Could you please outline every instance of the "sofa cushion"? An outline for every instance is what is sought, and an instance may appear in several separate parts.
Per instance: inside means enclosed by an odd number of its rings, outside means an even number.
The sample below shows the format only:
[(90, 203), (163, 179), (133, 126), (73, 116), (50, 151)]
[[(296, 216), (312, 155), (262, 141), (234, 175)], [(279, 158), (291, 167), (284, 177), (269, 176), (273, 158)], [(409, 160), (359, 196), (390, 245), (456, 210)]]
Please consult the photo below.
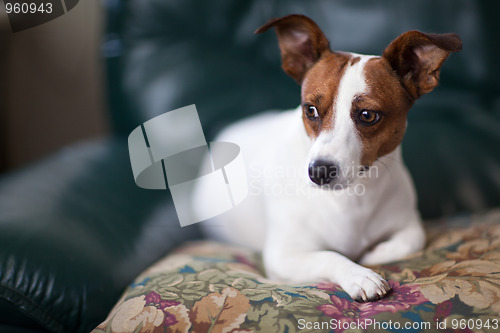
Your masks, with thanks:
[(429, 241), (426, 249), (404, 260), (374, 267), (376, 271), (386, 278), (392, 287), (390, 294), (380, 301), (358, 304), (336, 285), (328, 282), (291, 285), (265, 279), (260, 256), (251, 250), (210, 242), (199, 242), (184, 246), (149, 268), (132, 283), (104, 322), (95, 329), (92, 333), (117, 332), (227, 332), (231, 331), (292, 332), (308, 328), (319, 332), (334, 329), (336, 333), (355, 328), (365, 328), (369, 332), (391, 331), (410, 328), (417, 332), (446, 328), (451, 331), (465, 331), (464, 327), (474, 330), (482, 329), (486, 332), (494, 332), (500, 326), (500, 289), (498, 273), (500, 269), (500, 209), (487, 214), (442, 220), (427, 226)]

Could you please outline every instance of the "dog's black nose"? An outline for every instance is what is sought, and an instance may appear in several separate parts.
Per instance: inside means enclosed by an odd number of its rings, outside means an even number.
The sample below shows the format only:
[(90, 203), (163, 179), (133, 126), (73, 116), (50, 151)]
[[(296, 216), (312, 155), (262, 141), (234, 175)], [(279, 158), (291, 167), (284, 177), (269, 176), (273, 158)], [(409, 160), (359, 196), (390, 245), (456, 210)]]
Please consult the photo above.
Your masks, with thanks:
[(310, 163), (308, 170), (311, 181), (318, 185), (322, 185), (329, 184), (332, 180), (336, 178), (338, 173), (338, 166), (329, 161), (318, 159), (320, 160), (315, 160)]

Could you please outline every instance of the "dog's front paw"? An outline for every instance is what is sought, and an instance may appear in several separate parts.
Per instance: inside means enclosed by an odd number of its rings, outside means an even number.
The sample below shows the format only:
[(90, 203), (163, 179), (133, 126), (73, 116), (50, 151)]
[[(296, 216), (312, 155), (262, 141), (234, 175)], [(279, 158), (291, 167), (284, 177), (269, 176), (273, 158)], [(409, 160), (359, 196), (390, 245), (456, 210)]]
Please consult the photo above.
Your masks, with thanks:
[(353, 299), (359, 302), (374, 301), (378, 300), (384, 297), (391, 289), (387, 282), (378, 274), (367, 268), (360, 266), (352, 269), (350, 273), (345, 276), (342, 280), (343, 281), (340, 285)]
[(365, 253), (359, 261), (360, 264), (365, 265), (376, 265), (384, 263), (393, 260), (399, 253), (396, 248), (392, 246), (391, 242), (384, 242), (379, 244), (369, 252)]

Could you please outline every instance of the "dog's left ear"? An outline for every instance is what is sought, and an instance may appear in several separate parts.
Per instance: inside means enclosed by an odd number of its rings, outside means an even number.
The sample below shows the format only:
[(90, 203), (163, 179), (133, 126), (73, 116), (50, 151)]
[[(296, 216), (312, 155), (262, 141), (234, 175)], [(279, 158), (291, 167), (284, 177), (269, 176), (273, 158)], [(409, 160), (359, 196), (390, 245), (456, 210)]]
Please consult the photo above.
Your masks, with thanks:
[(414, 99), (418, 98), (424, 94), (430, 92), (438, 85), (441, 66), (451, 52), (459, 52), (462, 48), (462, 42), (459, 36), (455, 34), (428, 34), (417, 31), (409, 31), (396, 38), (385, 50), (383, 55), (398, 75), (402, 84)]
[(310, 67), (321, 57), (324, 52), (330, 50), (328, 40), (314, 21), (303, 15), (289, 15), (284, 17), (272, 19), (255, 31), (256, 34), (264, 32), (270, 28), (275, 26), (281, 52), (282, 60), (282, 67), (285, 72), (301, 84), (305, 74)]

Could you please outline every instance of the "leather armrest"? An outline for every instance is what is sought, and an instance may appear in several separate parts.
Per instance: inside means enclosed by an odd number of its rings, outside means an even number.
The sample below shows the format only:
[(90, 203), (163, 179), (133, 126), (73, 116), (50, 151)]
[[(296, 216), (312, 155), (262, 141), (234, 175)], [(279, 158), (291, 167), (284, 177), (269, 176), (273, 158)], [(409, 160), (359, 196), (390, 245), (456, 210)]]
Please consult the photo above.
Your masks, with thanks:
[[(133, 180), (126, 142), (121, 140), (86, 143), (67, 148), (56, 155), (36, 165), (0, 179), (0, 272), (0, 299), (14, 305), (28, 318), (42, 327), (55, 332), (88, 332), (105, 317), (126, 285), (145, 268), (173, 247), (186, 240), (198, 237), (196, 226), (181, 228), (167, 191), (151, 191), (138, 188)], [(0, 310), (0, 322), (9, 322), (8, 314)]]

